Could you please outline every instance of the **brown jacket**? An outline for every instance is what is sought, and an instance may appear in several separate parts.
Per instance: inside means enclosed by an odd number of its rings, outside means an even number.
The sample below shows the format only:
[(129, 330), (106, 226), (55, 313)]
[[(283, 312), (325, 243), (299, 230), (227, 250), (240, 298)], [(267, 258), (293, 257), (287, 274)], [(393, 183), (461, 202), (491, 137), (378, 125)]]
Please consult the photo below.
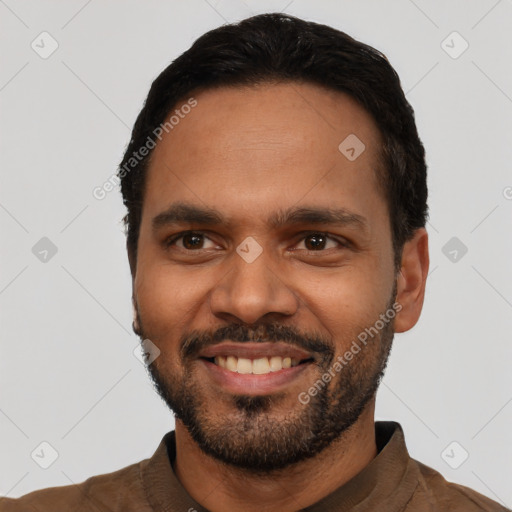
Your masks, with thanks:
[[(467, 487), (447, 482), (440, 473), (411, 458), (407, 450), (402, 429), (399, 423), (379, 421), (375, 423), (378, 454), (362, 471), (335, 491), (315, 504), (302, 510), (309, 512), (327, 512), (331, 511), (350, 512), (433, 512), (442, 511), (465, 512), (503, 512), (509, 509)], [(188, 495), (174, 474), (171, 463), (176, 455), (174, 430), (165, 435), (152, 457), (109, 474), (94, 476), (79, 484), (38, 490), (17, 499), (0, 498), (0, 512), (189, 512), (209, 512)]]

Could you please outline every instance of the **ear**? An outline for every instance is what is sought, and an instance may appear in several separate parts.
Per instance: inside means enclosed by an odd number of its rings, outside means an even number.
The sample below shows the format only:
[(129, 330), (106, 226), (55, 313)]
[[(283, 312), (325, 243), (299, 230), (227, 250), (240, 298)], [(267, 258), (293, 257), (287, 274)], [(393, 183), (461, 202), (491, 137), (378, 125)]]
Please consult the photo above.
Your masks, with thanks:
[(429, 266), (428, 235), (424, 228), (419, 228), (415, 233), (413, 238), (405, 243), (403, 248), (401, 260), (401, 267), (397, 277), (397, 301), (402, 307), (395, 318), (395, 332), (404, 332), (412, 328), (417, 322), (420, 316), (424, 300), (425, 289)]
[(136, 266), (136, 258), (127, 241), (126, 245), (129, 262), (132, 279), (132, 306), (133, 316), (132, 329), (135, 334), (139, 335), (140, 331), (140, 327), (138, 319), (138, 314), (136, 305), (135, 288)]
[(137, 335), (140, 335), (140, 327), (138, 314), (137, 310), (136, 303), (135, 295), (133, 293), (132, 298), (133, 317), (132, 328), (133, 332)]
[(132, 329), (135, 334), (140, 335), (139, 316), (137, 312), (137, 303), (135, 297), (135, 277), (137, 270), (137, 259), (130, 247), (127, 240), (126, 245), (126, 250), (128, 254), (128, 261), (130, 264), (130, 272), (132, 276), (132, 304), (133, 316)]
[(136, 256), (134, 253), (127, 240), (126, 245), (127, 252), (129, 261), (130, 270), (132, 278), (132, 283), (135, 279), (136, 269)]

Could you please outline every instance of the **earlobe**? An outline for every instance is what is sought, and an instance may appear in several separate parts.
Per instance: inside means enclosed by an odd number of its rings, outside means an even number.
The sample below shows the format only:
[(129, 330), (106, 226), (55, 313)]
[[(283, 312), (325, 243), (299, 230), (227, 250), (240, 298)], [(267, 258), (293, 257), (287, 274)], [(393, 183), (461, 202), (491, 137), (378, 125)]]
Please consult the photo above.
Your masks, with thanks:
[(406, 242), (403, 247), (400, 270), (397, 276), (397, 302), (401, 305), (401, 309), (395, 319), (395, 332), (404, 332), (412, 328), (417, 322), (420, 316), (424, 300), (425, 289), (429, 266), (428, 239), (428, 235), (425, 229), (421, 228), (416, 231), (412, 239)]

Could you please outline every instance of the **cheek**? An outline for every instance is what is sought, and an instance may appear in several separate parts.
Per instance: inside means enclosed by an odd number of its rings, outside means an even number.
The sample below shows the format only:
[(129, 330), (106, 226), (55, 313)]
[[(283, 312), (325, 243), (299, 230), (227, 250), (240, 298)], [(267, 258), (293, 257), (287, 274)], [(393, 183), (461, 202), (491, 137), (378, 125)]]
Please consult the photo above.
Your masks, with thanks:
[(352, 327), (365, 326), (369, 323), (373, 323), (389, 302), (392, 286), (392, 278), (383, 280), (384, 271), (373, 264), (373, 270), (368, 266), (353, 266), (342, 268), (308, 280), (304, 272), (295, 281), (302, 284), (296, 290), (298, 294), (303, 300), (303, 306), (311, 311), (332, 333), (343, 332)]
[[(358, 268), (346, 268), (319, 279), (312, 280), (299, 291), (303, 299), (303, 306), (306, 312), (301, 321), (307, 329), (307, 324), (319, 326), (321, 331), (329, 335), (335, 348), (336, 357), (343, 355), (350, 349), (354, 342), (362, 347), (359, 336), (364, 334), (366, 329), (372, 329), (380, 319), (380, 315), (384, 313), (389, 303), (392, 289), (392, 279), (383, 279), (383, 273), (377, 268), (374, 272), (366, 267), (366, 271), (362, 271)], [(358, 366), (366, 367), (365, 361), (373, 359), (378, 345), (373, 344), (373, 349), (367, 350), (358, 350), (361, 354), (357, 356)]]
[(145, 267), (139, 267), (135, 284), (135, 291), (143, 325), (147, 332), (159, 338), (168, 338), (170, 334), (176, 333), (181, 334), (184, 325), (188, 323), (188, 319), (194, 316), (204, 300), (207, 291), (204, 284), (205, 280), (192, 276), (190, 272), (181, 271), (175, 266), (165, 263), (160, 265), (156, 264)]

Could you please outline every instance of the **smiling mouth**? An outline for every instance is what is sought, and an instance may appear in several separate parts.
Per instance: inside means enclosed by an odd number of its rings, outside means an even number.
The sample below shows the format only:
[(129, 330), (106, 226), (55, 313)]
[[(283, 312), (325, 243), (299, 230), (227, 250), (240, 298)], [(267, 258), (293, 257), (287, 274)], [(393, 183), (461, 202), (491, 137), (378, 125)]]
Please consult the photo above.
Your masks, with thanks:
[(301, 359), (287, 356), (283, 357), (279, 356), (259, 357), (254, 359), (232, 356), (233, 355), (225, 356), (220, 355), (213, 357), (202, 357), (200, 358), (214, 364), (231, 372), (241, 374), (247, 374), (262, 375), (280, 371), (289, 368), (313, 362), (314, 358), (309, 358)]

